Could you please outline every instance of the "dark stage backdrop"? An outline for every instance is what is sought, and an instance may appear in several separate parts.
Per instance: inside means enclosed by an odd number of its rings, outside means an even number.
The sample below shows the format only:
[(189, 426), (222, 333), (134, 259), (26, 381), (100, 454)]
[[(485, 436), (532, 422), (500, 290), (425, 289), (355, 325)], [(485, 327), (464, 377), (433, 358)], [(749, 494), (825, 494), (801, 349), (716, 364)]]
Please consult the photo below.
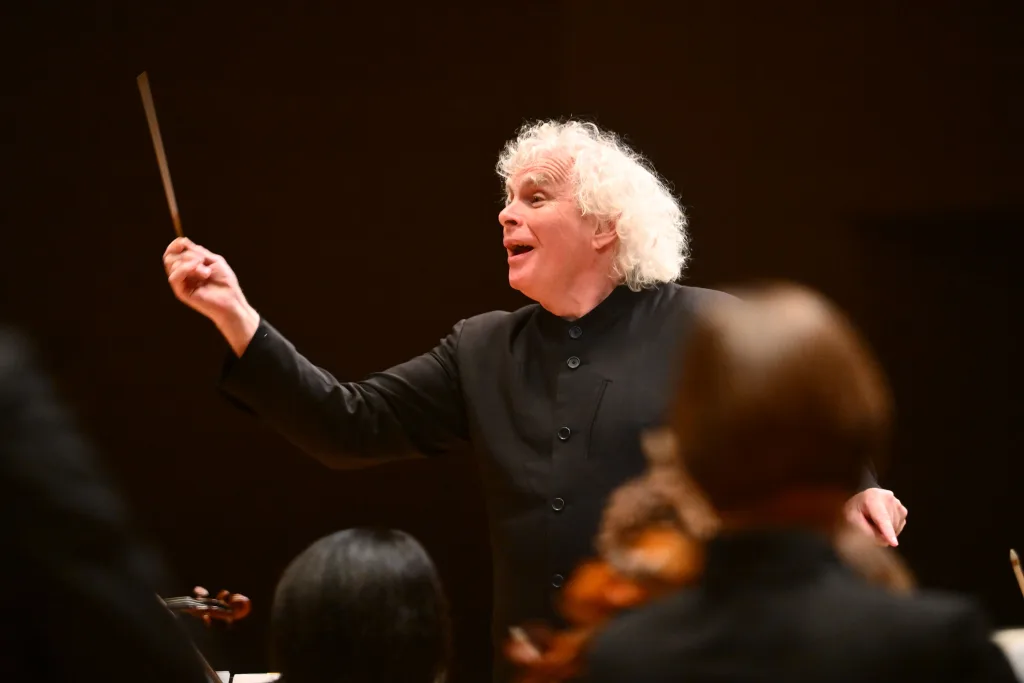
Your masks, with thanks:
[(712, 287), (781, 276), (818, 287), (852, 312), (878, 347), (894, 382), (901, 419), (892, 467), (885, 479), (912, 511), (900, 547), (925, 584), (967, 591), (982, 600), (998, 625), (1024, 624), (1024, 609), (1006, 558), (1011, 545), (1024, 550), (1024, 530), (1015, 493), (1020, 476), (1019, 306), (1008, 268), (1022, 215), (1022, 5), (1013, 1), (938, 2), (756, 2), (617, 3), (576, 0), (544, 3), (361, 3), (357, 10), (338, 3), (24, 3), (1, 20), (4, 46), (13, 47), (4, 84), (3, 266), (0, 283), (6, 317), (30, 330), (150, 537), (160, 545), (175, 578), (164, 594), (186, 594), (195, 583), (242, 592), (253, 598), (255, 613), (226, 632), (197, 633), (216, 667), (264, 672), (267, 617), (272, 588), (286, 562), (315, 538), (342, 527), (377, 523), (405, 528), (423, 541), (439, 565), (454, 605), (460, 663), (454, 682), (481, 680), (487, 671), (490, 568), (482, 501), (470, 453), (338, 474), (327, 470), (219, 398), (213, 387), (225, 348), (210, 324), (172, 299), (159, 260), (172, 231), (134, 77), (148, 69), (186, 233), (230, 259), (252, 303), (310, 357), (342, 379), (357, 379), (428, 349), (461, 317), (524, 303), (507, 285), (498, 222), (500, 188), (492, 169), (502, 144), (526, 118), (584, 115), (625, 134), (670, 179), (690, 211), (695, 255), (687, 282)]

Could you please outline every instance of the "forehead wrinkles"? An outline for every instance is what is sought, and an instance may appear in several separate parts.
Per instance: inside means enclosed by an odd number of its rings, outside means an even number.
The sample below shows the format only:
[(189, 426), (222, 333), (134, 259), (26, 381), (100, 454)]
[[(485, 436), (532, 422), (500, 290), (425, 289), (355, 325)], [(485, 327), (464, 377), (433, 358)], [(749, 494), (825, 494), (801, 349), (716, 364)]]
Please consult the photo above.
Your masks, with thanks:
[(569, 180), (572, 168), (572, 161), (569, 157), (558, 155), (560, 156), (546, 156), (532, 163), (527, 164), (512, 177), (506, 184), (510, 189), (515, 182), (522, 183), (531, 182), (537, 185), (552, 185), (561, 184)]

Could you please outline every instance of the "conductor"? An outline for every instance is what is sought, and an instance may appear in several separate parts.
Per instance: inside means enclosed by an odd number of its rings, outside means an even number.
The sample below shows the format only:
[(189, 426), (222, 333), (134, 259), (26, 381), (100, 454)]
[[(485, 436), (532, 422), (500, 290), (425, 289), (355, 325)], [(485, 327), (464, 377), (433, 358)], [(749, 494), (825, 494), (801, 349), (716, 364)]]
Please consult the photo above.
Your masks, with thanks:
[[(728, 294), (677, 284), (688, 257), (686, 220), (680, 205), (648, 163), (614, 134), (589, 123), (572, 120), (525, 125), (500, 153), (496, 168), (506, 187), (506, 201), (498, 216), (507, 255), (509, 285), (535, 302), (513, 312), (495, 311), (462, 320), (429, 352), (360, 381), (342, 382), (309, 361), (247, 301), (226, 259), (182, 237), (170, 243), (163, 258), (173, 294), (213, 322), (231, 347), (220, 388), (304, 451), (332, 467), (357, 466), (415, 454), (435, 457), (459, 442), (469, 442), (478, 460), (488, 511), (494, 572), (493, 635), (500, 642), (508, 626), (532, 619), (556, 620), (551, 599), (575, 565), (589, 554), (608, 493), (645, 468), (639, 437), (643, 430), (661, 424), (669, 397), (670, 363), (699, 306), (713, 306)], [(882, 542), (894, 545), (908, 514), (895, 496), (867, 476), (862, 489), (847, 505), (848, 517)]]

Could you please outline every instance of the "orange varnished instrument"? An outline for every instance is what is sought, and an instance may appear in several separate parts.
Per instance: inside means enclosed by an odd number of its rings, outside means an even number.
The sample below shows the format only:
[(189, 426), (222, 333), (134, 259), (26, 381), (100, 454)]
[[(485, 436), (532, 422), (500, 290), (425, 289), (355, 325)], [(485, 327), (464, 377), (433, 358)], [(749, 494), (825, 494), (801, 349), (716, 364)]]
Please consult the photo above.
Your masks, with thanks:
[(504, 655), (518, 667), (517, 683), (554, 683), (571, 680), (582, 674), (587, 647), (600, 628), (622, 610), (639, 605), (692, 583), (700, 576), (703, 565), (703, 545), (687, 531), (697, 525), (691, 520), (683, 521), (671, 489), (679, 484), (658, 473), (652, 473), (620, 487), (612, 496), (606, 509), (597, 543), (600, 556), (579, 566), (564, 589), (558, 611), (571, 626), (560, 632), (543, 625), (525, 625), (513, 629), (504, 649)]

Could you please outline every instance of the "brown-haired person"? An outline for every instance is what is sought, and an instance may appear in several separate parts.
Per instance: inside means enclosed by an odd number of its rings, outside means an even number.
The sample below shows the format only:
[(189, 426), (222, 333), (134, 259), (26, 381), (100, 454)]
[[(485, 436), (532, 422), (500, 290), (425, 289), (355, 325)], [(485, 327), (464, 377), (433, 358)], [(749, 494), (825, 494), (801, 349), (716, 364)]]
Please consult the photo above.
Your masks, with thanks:
[(703, 311), (681, 359), (683, 368), (668, 423), (682, 465), (720, 517), (720, 529), (707, 541), (703, 574), (695, 585), (614, 620), (592, 644), (587, 668), (591, 683), (694, 681), (842, 681), (875, 683), (921, 681), (1016, 681), (1007, 660), (992, 642), (985, 620), (973, 603), (955, 596), (918, 592), (902, 594), (873, 585), (843, 564), (835, 549), (835, 534), (845, 527), (843, 505), (858, 486), (865, 463), (878, 460), (886, 444), (891, 418), (890, 398), (883, 374), (863, 341), (839, 312), (815, 293), (791, 286), (753, 292), (742, 300)]

